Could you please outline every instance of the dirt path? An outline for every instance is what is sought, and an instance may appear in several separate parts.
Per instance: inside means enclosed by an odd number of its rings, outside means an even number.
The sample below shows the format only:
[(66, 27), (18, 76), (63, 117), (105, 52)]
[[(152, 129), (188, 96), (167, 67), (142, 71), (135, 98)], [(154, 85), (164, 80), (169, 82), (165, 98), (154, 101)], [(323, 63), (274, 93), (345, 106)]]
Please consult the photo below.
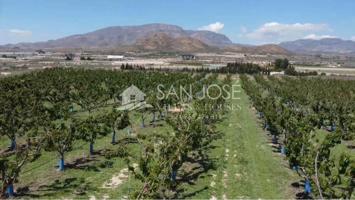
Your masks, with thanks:
[[(110, 189), (114, 189), (118, 187), (118, 186), (122, 184), (126, 181), (127, 181), (130, 174), (128, 173), (130, 173), (128, 168), (123, 168), (125, 169), (121, 169), (119, 173), (115, 175), (109, 180), (104, 183), (102, 187), (103, 188)], [(133, 166), (134, 168), (138, 167), (138, 164), (134, 163)]]

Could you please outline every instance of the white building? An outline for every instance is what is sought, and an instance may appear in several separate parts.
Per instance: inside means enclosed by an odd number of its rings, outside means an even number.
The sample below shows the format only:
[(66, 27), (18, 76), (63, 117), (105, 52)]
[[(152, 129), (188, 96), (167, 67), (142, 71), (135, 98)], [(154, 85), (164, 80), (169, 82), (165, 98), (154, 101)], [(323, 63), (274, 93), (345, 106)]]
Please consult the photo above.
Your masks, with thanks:
[(285, 74), (284, 71), (280, 71), (282, 72), (270, 72), (271, 77), (272, 76), (283, 75)]
[(121, 60), (125, 57), (122, 55), (109, 55), (108, 54), (107, 59), (112, 60)]

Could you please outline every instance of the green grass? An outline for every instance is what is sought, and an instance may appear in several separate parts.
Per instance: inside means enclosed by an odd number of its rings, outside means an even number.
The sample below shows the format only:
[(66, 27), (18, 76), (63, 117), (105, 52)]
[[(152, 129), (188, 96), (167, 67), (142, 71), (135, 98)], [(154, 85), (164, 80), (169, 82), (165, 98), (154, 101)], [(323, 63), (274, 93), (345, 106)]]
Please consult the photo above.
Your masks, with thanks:
[[(254, 113), (250, 107), (250, 103), (246, 95), (243, 90), (240, 94), (240, 100), (231, 100), (234, 108), (218, 126), (218, 130), (224, 132), (224, 137), (214, 143), (215, 147), (211, 150), (210, 155), (215, 161), (217, 170), (210, 170), (206, 175), (202, 176), (192, 185), (186, 185), (187, 193), (192, 194), (191, 198), (202, 199), (209, 199), (213, 196), (219, 199), (228, 198), (253, 198), (265, 198), (270, 199), (291, 198), (295, 197), (292, 191), (290, 184), (297, 180), (297, 175), (292, 171), (285, 167), (285, 162), (279, 154), (273, 152), (271, 147), (268, 144), (268, 139), (265, 132), (260, 127)], [(215, 182), (215, 186), (211, 187), (211, 182)]]
[[(210, 199), (213, 195), (219, 199), (224, 198), (294, 198), (294, 194), (290, 190), (290, 183), (294, 182), (297, 178), (296, 174), (284, 166), (285, 162), (282, 157), (272, 151), (265, 132), (260, 127), (254, 113), (250, 107), (250, 103), (244, 91), (240, 95), (241, 99), (231, 101), (234, 107), (217, 126), (218, 131), (223, 133), (223, 138), (213, 142), (213, 147), (209, 153), (210, 157), (214, 162), (215, 168), (211, 169), (189, 184), (183, 184), (184, 192), (182, 197), (197, 199)], [(106, 196), (117, 199), (127, 195), (141, 184), (132, 177), (115, 189), (105, 189), (101, 188), (104, 182), (110, 180), (113, 175), (118, 174), (120, 170), (127, 167), (123, 159), (117, 158), (108, 160), (100, 156), (96, 157), (96, 161), (90, 162), (91, 169), (68, 169), (64, 172), (58, 172), (56, 168), (59, 156), (54, 152), (44, 152), (40, 159), (25, 166), (19, 178), (19, 182), (15, 184), (16, 188), (28, 186), (31, 192), (22, 198), (29, 198), (33, 197), (46, 199), (71, 198), (87, 198), (93, 195), (99, 200)], [(166, 125), (155, 127), (140, 128), (140, 114), (131, 112), (131, 118), (133, 122), (133, 128), (137, 134), (150, 134), (154, 132), (165, 132), (171, 129)], [(66, 164), (79, 158), (88, 157), (89, 144), (79, 140), (75, 145), (73, 150), (65, 155)], [(97, 140), (95, 144), (95, 150), (115, 147), (111, 143), (111, 134)], [(133, 155), (139, 155), (140, 149), (138, 145), (132, 144), (127, 147), (129, 152)], [(86, 194), (79, 196), (73, 193), (79, 188), (86, 188)], [(8, 146), (9, 142), (6, 138), (1, 138), (0, 147)], [(100, 167), (104, 162), (111, 162), (113, 166), (104, 168)], [(127, 135), (125, 130), (118, 134), (119, 139)], [(86, 117), (86, 113), (79, 113), (77, 117)], [(210, 185), (215, 182), (214, 188)], [(148, 125), (149, 119), (145, 119)]]
[[(68, 168), (63, 172), (57, 172), (58, 156), (56, 152), (49, 152), (43, 151), (42, 155), (39, 159), (32, 163), (27, 164), (23, 169), (20, 175), (18, 183), (15, 183), (15, 188), (17, 189), (25, 187), (29, 187), (30, 191), (28, 195), (23, 196), (20, 198), (41, 198), (45, 199), (72, 198), (87, 198), (93, 195), (100, 200), (105, 196), (112, 198), (118, 198), (128, 194), (137, 186), (138, 182), (131, 178), (115, 189), (107, 189), (101, 188), (105, 182), (111, 179), (113, 175), (117, 175), (122, 168), (127, 168), (125, 161), (120, 158), (107, 159), (102, 156), (93, 156), (94, 160), (87, 163), (89, 167), (85, 169)], [(154, 127), (148, 126), (143, 129), (140, 127), (141, 123), (140, 114), (134, 112), (129, 115), (133, 124), (133, 130), (134, 134), (150, 134), (157, 131), (162, 132), (171, 130), (164, 122), (160, 121), (161, 126)], [(89, 157), (89, 144), (80, 140), (75, 142), (73, 150), (65, 154), (65, 163), (71, 163), (77, 159)], [(94, 150), (113, 149), (117, 146), (111, 144), (111, 134), (97, 139), (94, 146)], [(128, 152), (132, 155), (139, 155), (140, 151), (140, 147), (136, 144), (131, 144), (127, 146)], [(128, 136), (127, 130), (122, 130), (117, 135), (117, 139), (119, 140)], [(10, 143), (7, 138), (2, 137), (0, 143), (1, 147), (7, 147)], [(81, 196), (73, 193), (80, 188), (84, 188), (88, 192)], [(146, 126), (152, 118), (148, 114), (146, 121)], [(104, 163), (112, 163), (111, 167), (103, 167)], [(79, 117), (85, 117), (83, 114)]]

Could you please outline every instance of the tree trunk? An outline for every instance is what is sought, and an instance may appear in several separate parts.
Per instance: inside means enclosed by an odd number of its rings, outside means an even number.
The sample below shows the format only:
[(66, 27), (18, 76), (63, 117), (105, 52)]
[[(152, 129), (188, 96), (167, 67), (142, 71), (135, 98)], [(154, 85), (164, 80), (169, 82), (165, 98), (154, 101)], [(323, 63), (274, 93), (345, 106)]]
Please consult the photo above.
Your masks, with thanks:
[(272, 135), (272, 142), (273, 144), (277, 144), (277, 140), (276, 135)]
[(157, 113), (153, 112), (153, 118), (152, 122), (154, 127), (155, 127), (156, 118), (156, 114)]
[(93, 142), (90, 142), (89, 148), (90, 154), (91, 155), (95, 154), (94, 153), (94, 146)]
[(281, 153), (282, 155), (286, 155), (287, 151), (286, 147), (283, 145), (281, 147)]
[(173, 170), (171, 176), (172, 181), (175, 182), (176, 182), (177, 171), (175, 170)]
[(9, 198), (14, 197), (14, 188), (12, 183), (8, 183), (10, 184), (7, 184), (7, 188), (6, 191), (7, 195)]
[(116, 144), (116, 133), (114, 129), (113, 132), (111, 144)]
[(305, 182), (305, 192), (307, 195), (308, 196), (311, 192), (311, 185), (309, 179), (307, 178)]
[(62, 154), (61, 153), (59, 162), (59, 166), (58, 170), (60, 171), (64, 171), (65, 167), (64, 162), (64, 154)]
[(17, 143), (16, 142), (16, 138), (15, 137), (11, 139), (10, 150), (13, 151), (16, 149)]
[(144, 128), (145, 126), (144, 118), (143, 113), (141, 118), (142, 122), (141, 127)]
[(159, 119), (160, 121), (163, 117), (163, 113), (160, 109), (159, 111)]

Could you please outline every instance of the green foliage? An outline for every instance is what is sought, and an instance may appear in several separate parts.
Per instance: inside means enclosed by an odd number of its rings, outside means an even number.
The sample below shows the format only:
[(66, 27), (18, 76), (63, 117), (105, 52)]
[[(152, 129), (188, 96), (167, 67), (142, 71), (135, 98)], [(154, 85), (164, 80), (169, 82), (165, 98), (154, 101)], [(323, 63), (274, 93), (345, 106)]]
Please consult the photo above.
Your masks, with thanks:
[(351, 181), (353, 174), (352, 169), (354, 158), (350, 156), (350, 149), (336, 154), (333, 151), (343, 145), (342, 139), (350, 140), (353, 131), (351, 113), (355, 112), (354, 99), (355, 101), (354, 88), (348, 85), (355, 85), (355, 82), (351, 81), (320, 79), (289, 78), (279, 79), (271, 77), (267, 79), (259, 76), (254, 77), (255, 81), (250, 80), (247, 76), (242, 76), (243, 87), (247, 92), (252, 100), (256, 109), (264, 114), (263, 120), (270, 126), (271, 134), (278, 136), (282, 133), (284, 139), (283, 143), (287, 149), (287, 157), (291, 166), (297, 165), (300, 166), (306, 177), (311, 180), (315, 188), (325, 196), (328, 198), (350, 198), (353, 191), (353, 186)]
[(13, 184), (18, 181), (20, 173), (25, 165), (30, 162), (37, 160), (40, 156), (43, 140), (43, 138), (35, 133), (26, 133), (26, 143), (22, 144), (18, 147), (10, 154), (0, 154), (0, 181), (1, 179), (0, 188), (0, 198), (5, 198), (5, 192), (8, 186)]
[(276, 59), (274, 63), (275, 67), (275, 69), (286, 70), (289, 66), (289, 60), (286, 58), (282, 59)]
[(230, 73), (247, 74), (269, 74), (270, 72), (271, 71), (267, 68), (264, 68), (256, 64), (250, 63), (239, 63), (235, 62), (237, 63), (228, 63), (226, 67), (223, 67), (219, 69), (218, 70), (219, 73)]
[(73, 122), (69, 121), (57, 121), (59, 122), (52, 123), (49, 127), (45, 127), (44, 131), (45, 143), (45, 149), (48, 151), (54, 151), (58, 152), (59, 156), (63, 156), (65, 152), (71, 151), (76, 137), (76, 126)]
[[(219, 111), (213, 109), (220, 103), (223, 104), (225, 102), (217, 99), (208, 100), (209, 105), (202, 109), (201, 108), (202, 103), (197, 103), (191, 108), (177, 114), (172, 115), (167, 118), (167, 123), (173, 128), (173, 132), (166, 134), (154, 134), (138, 138), (142, 151), (138, 161), (138, 166), (131, 165), (133, 159), (127, 159), (129, 168), (134, 174), (137, 179), (141, 181), (142, 187), (132, 195), (133, 198), (157, 198), (161, 199), (170, 198), (178, 198), (179, 184), (175, 177), (183, 173), (181, 169), (183, 165), (191, 156), (191, 154), (195, 154), (202, 159), (207, 159), (207, 151), (210, 147), (211, 142), (220, 136), (216, 131), (212, 121), (206, 121), (205, 114), (214, 112), (218, 113)], [(213, 76), (205, 81), (216, 83), (217, 76)]]
[(98, 116), (92, 117), (94, 116), (89, 116), (88, 118), (81, 121), (76, 122), (76, 125), (75, 130), (77, 138), (89, 142), (93, 144), (98, 137), (107, 135), (109, 132), (109, 128), (104, 124), (104, 120), (102, 116)]

